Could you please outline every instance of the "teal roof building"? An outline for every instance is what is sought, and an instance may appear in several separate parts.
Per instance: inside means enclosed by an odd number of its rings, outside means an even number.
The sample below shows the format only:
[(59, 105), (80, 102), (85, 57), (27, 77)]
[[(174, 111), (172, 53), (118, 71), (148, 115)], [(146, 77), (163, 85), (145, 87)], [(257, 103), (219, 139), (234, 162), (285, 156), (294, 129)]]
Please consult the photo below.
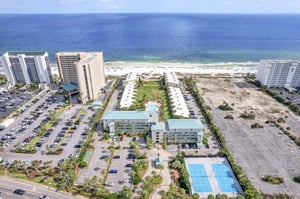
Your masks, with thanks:
[(168, 129), (172, 130), (189, 129), (201, 129), (204, 127), (199, 119), (170, 119), (167, 121), (168, 125)]
[(147, 120), (151, 117), (150, 116), (149, 112), (145, 111), (108, 111), (104, 113), (103, 120)]

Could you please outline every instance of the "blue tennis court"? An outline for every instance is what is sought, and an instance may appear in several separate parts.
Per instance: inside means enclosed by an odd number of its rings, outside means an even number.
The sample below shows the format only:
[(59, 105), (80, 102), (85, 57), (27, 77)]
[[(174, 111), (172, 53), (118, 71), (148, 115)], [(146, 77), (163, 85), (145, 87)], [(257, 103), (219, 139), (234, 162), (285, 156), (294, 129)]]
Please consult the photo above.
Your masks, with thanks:
[(195, 192), (212, 192), (212, 191), (208, 178), (206, 171), (203, 164), (188, 164), (189, 173), (191, 177), (192, 183), (191, 183)]
[(219, 187), (222, 193), (223, 192), (238, 192), (238, 189), (234, 181), (234, 178), (231, 173), (229, 169), (226, 165), (222, 164), (211, 164), (212, 168), (218, 183)]

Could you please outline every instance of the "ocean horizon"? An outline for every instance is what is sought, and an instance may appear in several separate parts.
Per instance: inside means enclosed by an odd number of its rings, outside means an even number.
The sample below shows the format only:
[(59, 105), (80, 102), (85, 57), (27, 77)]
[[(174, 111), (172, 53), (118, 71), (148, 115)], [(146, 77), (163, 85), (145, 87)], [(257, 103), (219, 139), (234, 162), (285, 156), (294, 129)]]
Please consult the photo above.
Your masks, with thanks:
[(0, 54), (10, 51), (45, 51), (49, 53), (50, 62), (55, 64), (55, 53), (62, 51), (103, 51), (105, 62), (115, 62), (119, 61), (130, 62), (151, 62), (198, 63), (207, 64), (211, 63), (252, 62), (258, 62), (262, 59), (300, 59), (300, 15), (296, 14), (156, 14), (152, 13), (144, 14), (127, 13), (125, 14), (0, 14), (0, 21), (1, 25), (0, 36), (1, 43), (0, 48)]

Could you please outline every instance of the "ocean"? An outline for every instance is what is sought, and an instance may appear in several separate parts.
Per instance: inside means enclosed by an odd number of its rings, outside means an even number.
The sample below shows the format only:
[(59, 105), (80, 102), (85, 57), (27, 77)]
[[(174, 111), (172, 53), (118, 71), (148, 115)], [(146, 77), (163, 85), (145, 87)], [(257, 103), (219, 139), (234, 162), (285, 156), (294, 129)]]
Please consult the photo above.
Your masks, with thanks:
[(0, 54), (9, 51), (47, 51), (50, 56), (50, 62), (55, 63), (55, 53), (61, 51), (104, 51), (105, 62), (122, 61), (170, 62), (211, 63), (242, 62), (257, 62), (261, 59), (300, 59), (300, 15), (255, 15), (223, 14), (25, 14), (1, 14), (0, 19)]

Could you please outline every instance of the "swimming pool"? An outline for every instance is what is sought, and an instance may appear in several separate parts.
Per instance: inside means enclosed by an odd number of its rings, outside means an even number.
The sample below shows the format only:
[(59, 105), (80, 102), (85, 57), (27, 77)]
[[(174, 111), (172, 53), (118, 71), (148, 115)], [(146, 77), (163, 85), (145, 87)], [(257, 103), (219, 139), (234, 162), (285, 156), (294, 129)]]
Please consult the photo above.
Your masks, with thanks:
[(192, 182), (193, 183), (191, 183), (195, 192), (212, 192), (212, 189), (210, 185), (206, 171), (203, 164), (188, 164), (188, 167)]
[(148, 110), (152, 113), (156, 113), (157, 111), (157, 105), (153, 104), (149, 104), (151, 105), (148, 105)]
[(221, 192), (233, 192), (237, 193), (239, 192), (237, 187), (234, 181), (234, 176), (233, 178), (232, 174), (227, 166), (223, 164), (211, 164), (216, 179), (218, 183), (219, 189), (220, 187)]

